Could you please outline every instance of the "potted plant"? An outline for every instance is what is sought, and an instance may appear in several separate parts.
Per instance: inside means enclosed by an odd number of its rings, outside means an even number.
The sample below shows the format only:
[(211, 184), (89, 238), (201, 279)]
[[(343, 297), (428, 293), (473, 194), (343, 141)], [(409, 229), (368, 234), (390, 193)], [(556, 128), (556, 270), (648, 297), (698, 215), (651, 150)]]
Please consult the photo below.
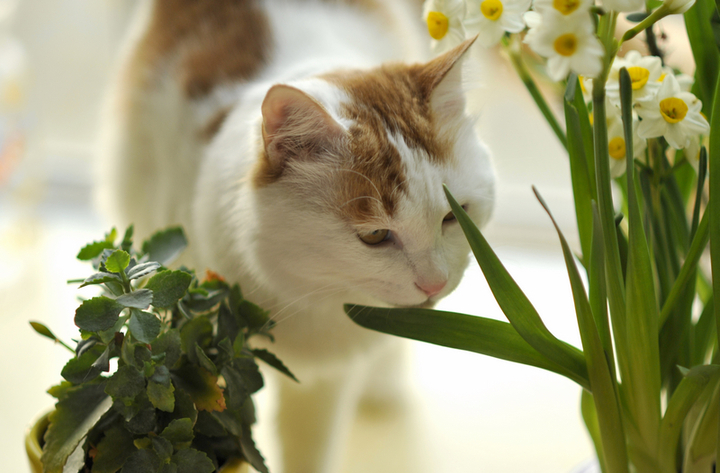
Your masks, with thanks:
[(289, 370), (269, 351), (251, 348), (247, 341), (256, 336), (269, 337), (272, 324), (264, 310), (244, 299), (238, 285), (231, 286), (211, 271), (201, 280), (193, 271), (183, 267), (172, 271), (166, 267), (187, 246), (183, 230), (175, 227), (155, 234), (137, 251), (133, 249), (131, 226), (120, 240), (114, 228), (104, 239), (84, 246), (77, 258), (91, 262), (96, 272), (86, 278), (69, 282), (102, 288), (103, 294), (83, 301), (77, 309), (74, 320), (80, 331), (74, 348), (58, 339), (45, 325), (30, 322), (37, 332), (61, 344), (74, 354), (60, 373), (65, 380), (47, 391), (57, 399), (55, 410), (39, 419), (25, 440), (31, 465), (35, 472), (190, 472), (246, 472), (248, 463), (261, 473), (268, 471), (253, 441), (251, 427), (255, 420), (252, 395), (264, 386), (257, 362), (259, 358), (293, 378)]
[[(462, 0), (429, 0), (425, 10), (434, 46), (441, 49), (450, 29), (476, 28), (482, 43), (501, 42), (518, 73), (568, 152), (580, 246), (574, 253), (554, 220), (567, 268), (583, 350), (555, 338), (477, 228), (446, 189), (446, 195), (488, 283), (508, 322), (426, 309), (393, 309), (346, 306), (346, 312), (360, 325), (391, 334), (472, 351), (553, 371), (575, 381), (582, 389), (582, 412), (603, 473), (710, 473), (715, 471), (720, 445), (720, 305), (713, 302), (720, 292), (720, 190), (720, 161), (720, 89), (717, 5), (707, 0), (668, 0), (664, 1), (604, 0), (602, 8), (586, 1), (537, 1), (528, 13), (529, 2), (510, 0), (471, 0), (461, 9)], [(694, 83), (663, 64), (652, 26), (662, 17), (683, 13), (696, 67)], [(517, 33), (522, 33), (528, 47), (547, 60), (547, 76), (564, 83), (565, 127), (561, 126), (543, 97), (526, 63)], [(645, 31), (650, 54), (631, 53), (616, 58), (620, 45)], [(626, 16), (637, 24), (616, 36), (619, 13), (644, 9), (648, 11)], [(709, 266), (699, 263), (710, 241)], [(613, 206), (613, 180), (622, 205)], [(551, 214), (536, 189), (535, 193), (546, 211)]]

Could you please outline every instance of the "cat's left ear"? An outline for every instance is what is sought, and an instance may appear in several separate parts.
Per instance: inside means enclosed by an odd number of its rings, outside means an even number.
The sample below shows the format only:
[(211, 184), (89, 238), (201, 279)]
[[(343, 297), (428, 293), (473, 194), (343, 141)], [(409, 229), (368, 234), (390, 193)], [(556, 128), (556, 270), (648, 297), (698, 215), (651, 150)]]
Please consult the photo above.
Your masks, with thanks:
[(456, 47), (423, 65), (421, 75), (421, 84), (425, 97), (429, 101), (433, 111), (439, 119), (443, 121), (462, 116), (464, 112), (466, 103), (463, 73), (463, 64), (469, 56), (468, 52), (478, 36), (465, 41)]

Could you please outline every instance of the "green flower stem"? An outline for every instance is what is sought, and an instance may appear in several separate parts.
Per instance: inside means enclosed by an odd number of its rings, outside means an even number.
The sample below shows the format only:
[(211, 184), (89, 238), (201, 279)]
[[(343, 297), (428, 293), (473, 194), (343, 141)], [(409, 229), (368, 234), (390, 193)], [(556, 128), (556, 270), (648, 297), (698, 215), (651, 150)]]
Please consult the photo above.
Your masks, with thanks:
[(513, 39), (511, 44), (507, 38), (503, 38), (503, 44), (519, 77), (536, 103), (541, 112), (561, 143), (566, 150), (568, 146), (567, 139), (564, 131), (531, 75), (522, 58), (520, 49), (518, 39)]
[(652, 12), (649, 16), (632, 28), (626, 31), (621, 40), (622, 43), (635, 37), (636, 35), (649, 28), (655, 23), (666, 16), (672, 13), (668, 7), (664, 4), (663, 4)]

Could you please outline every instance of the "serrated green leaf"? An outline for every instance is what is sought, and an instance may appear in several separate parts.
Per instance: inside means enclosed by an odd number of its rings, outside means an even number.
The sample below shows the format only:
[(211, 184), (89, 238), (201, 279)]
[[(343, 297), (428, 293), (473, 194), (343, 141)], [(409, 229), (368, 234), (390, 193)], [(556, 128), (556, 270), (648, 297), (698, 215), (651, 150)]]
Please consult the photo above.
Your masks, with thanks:
[(265, 349), (254, 349), (250, 351), (252, 351), (253, 355), (279, 371), (292, 379), (297, 382), (299, 382), (298, 380), (292, 373), (284, 364), (282, 361), (277, 358), (274, 354), (270, 352)]
[(179, 330), (175, 329), (171, 329), (161, 335), (155, 340), (152, 343), (152, 352), (154, 356), (165, 353), (164, 365), (172, 369), (179, 359), (182, 353), (182, 344)]
[(75, 323), (80, 329), (92, 332), (97, 332), (111, 328), (117, 321), (120, 313), (125, 307), (114, 300), (104, 296), (100, 296), (84, 301), (76, 311), (75, 316)]
[(216, 377), (204, 369), (196, 365), (188, 364), (172, 372), (173, 381), (176, 386), (189, 394), (195, 405), (198, 410), (215, 411), (222, 411), (226, 409), (225, 399), (223, 395), (223, 389), (218, 386)]
[(109, 256), (104, 263), (107, 270), (112, 273), (120, 273), (125, 270), (128, 266), (130, 262), (131, 257), (128, 253), (122, 250), (116, 250)]
[(74, 386), (71, 382), (67, 381), (62, 381), (61, 383), (52, 387), (47, 390), (47, 393), (59, 400), (62, 400), (69, 391)]
[(153, 450), (157, 453), (158, 457), (165, 463), (165, 462), (169, 461), (173, 453), (173, 448), (172, 443), (168, 440), (162, 437), (156, 436), (151, 437)]
[(195, 425), (199, 414), (189, 395), (184, 390), (176, 388), (174, 393), (175, 401), (175, 408), (170, 419), (190, 419), (193, 425)]
[(269, 312), (261, 308), (255, 304), (244, 299), (239, 305), (238, 309), (240, 317), (247, 322), (247, 324), (251, 329), (256, 330), (264, 328), (269, 323)]
[(195, 347), (195, 352), (197, 359), (198, 364), (205, 369), (211, 373), (215, 376), (217, 376), (218, 372), (217, 368), (210, 358), (206, 354), (200, 346), (196, 342)]
[(97, 360), (105, 351), (106, 347), (103, 345), (96, 345), (85, 351), (80, 357), (69, 360), (62, 369), (61, 374), (66, 380), (74, 384), (80, 384), (95, 379), (101, 373), (100, 369), (93, 366)]
[(191, 448), (186, 448), (177, 451), (172, 457), (172, 462), (177, 465), (177, 473), (211, 473), (215, 470), (215, 466), (205, 453)]
[(130, 293), (117, 297), (116, 301), (125, 307), (139, 309), (147, 309), (153, 300), (153, 294), (151, 290), (147, 289), (139, 289)]
[(142, 250), (147, 256), (149, 261), (156, 261), (166, 266), (170, 264), (184, 249), (187, 245), (187, 240), (181, 227), (173, 227), (156, 233), (142, 245)]
[(157, 338), (161, 328), (161, 322), (155, 314), (137, 310), (132, 310), (128, 326), (131, 333), (137, 340), (143, 343), (152, 343)]
[(97, 257), (105, 250), (114, 248), (113, 242), (103, 241), (99, 242), (94, 242), (87, 245), (82, 248), (77, 255), (76, 258), (82, 261), (86, 261), (91, 260)]
[(79, 288), (85, 287), (89, 285), (103, 284), (109, 282), (115, 282), (120, 283), (121, 280), (119, 276), (111, 273), (100, 272), (94, 274), (83, 280), (83, 281)]
[(256, 470), (260, 473), (269, 473), (269, 472), (264, 459), (256, 447), (253, 440), (249, 425), (244, 425), (242, 435), (240, 439), (243, 454), (253, 467)]
[[(131, 432), (137, 435), (145, 435), (155, 430), (157, 423), (156, 409), (151, 405), (143, 409), (142, 409), (126, 423), (127, 429)], [(150, 404), (148, 400), (148, 404)]]
[(206, 411), (200, 411), (197, 416), (197, 421), (194, 426), (194, 431), (208, 437), (223, 437), (228, 435), (228, 432), (219, 419), (213, 414), (209, 413)]
[(189, 446), (194, 438), (193, 425), (191, 419), (185, 418), (181, 419), (176, 419), (170, 422), (166, 428), (162, 432), (160, 436), (170, 441), (174, 446), (178, 446), (178, 448)]
[(147, 449), (142, 449), (134, 452), (126, 461), (120, 473), (160, 473), (163, 464), (160, 459), (154, 451)]
[(133, 240), (132, 242), (134, 231), (134, 226), (130, 225), (125, 232), (120, 246), (122, 250), (129, 252), (131, 251)]
[(152, 379), (148, 381), (147, 390), (147, 394), (150, 401), (157, 409), (167, 412), (173, 412), (175, 407), (174, 386), (170, 382), (167, 386)]
[(195, 347), (197, 345), (204, 347), (209, 345), (212, 340), (213, 326), (207, 317), (197, 317), (185, 323), (180, 332), (183, 352), (187, 355), (189, 360), (194, 363), (199, 363)]
[(242, 405), (248, 397), (262, 388), (264, 384), (263, 379), (260, 373), (257, 365), (251, 357), (247, 357), (236, 359), (230, 364), (223, 367), (221, 372), (227, 384), (227, 393), (226, 398), (229, 404), (232, 409), (240, 409)]
[(153, 261), (142, 263), (135, 266), (127, 272), (127, 276), (129, 280), (138, 279), (145, 276), (158, 269), (162, 267), (160, 263)]
[(88, 432), (96, 423), (112, 406), (112, 400), (104, 393), (104, 385), (100, 383), (82, 385), (68, 392), (66, 397), (56, 404), (56, 409), (49, 416), (50, 424), (44, 436), (45, 443), (41, 460), (46, 473), (61, 473), (68, 457), (74, 452), (76, 447), (84, 440)]
[(192, 280), (192, 276), (188, 273), (183, 271), (176, 271), (167, 270), (158, 273), (151, 278), (146, 285), (145, 288), (153, 291), (153, 306), (160, 308), (164, 308), (169, 307), (176, 303), (186, 292)]
[(110, 428), (106, 431), (104, 436), (97, 445), (97, 453), (93, 460), (92, 473), (115, 473), (120, 470), (127, 459), (137, 450), (133, 443), (133, 437), (126, 429), (120, 426)]
[(143, 375), (138, 369), (133, 366), (128, 365), (124, 365), (119, 367), (108, 381), (104, 391), (115, 400), (122, 400), (135, 398), (141, 392), (145, 389), (145, 379)]

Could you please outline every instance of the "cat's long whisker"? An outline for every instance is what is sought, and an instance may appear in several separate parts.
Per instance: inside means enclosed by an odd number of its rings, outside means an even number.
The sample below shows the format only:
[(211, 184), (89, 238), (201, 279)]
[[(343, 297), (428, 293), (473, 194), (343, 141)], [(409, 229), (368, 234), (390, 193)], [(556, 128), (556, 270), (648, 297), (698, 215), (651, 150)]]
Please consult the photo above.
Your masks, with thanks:
[(285, 311), (292, 306), (296, 304), (302, 300), (329, 289), (336, 285), (335, 283), (331, 283), (327, 285), (316, 289), (310, 292), (306, 293), (292, 301), (288, 303), (282, 308), (277, 311), (271, 316), (263, 329), (267, 328), (267, 325), (274, 321), (277, 323), (277, 318)]
[(378, 199), (374, 197), (368, 196), (361, 196), (354, 198), (347, 201), (339, 207), (341, 208), (345, 206), (354, 201), (362, 199), (370, 199), (376, 201), (378, 204), (383, 205), (383, 203)]

